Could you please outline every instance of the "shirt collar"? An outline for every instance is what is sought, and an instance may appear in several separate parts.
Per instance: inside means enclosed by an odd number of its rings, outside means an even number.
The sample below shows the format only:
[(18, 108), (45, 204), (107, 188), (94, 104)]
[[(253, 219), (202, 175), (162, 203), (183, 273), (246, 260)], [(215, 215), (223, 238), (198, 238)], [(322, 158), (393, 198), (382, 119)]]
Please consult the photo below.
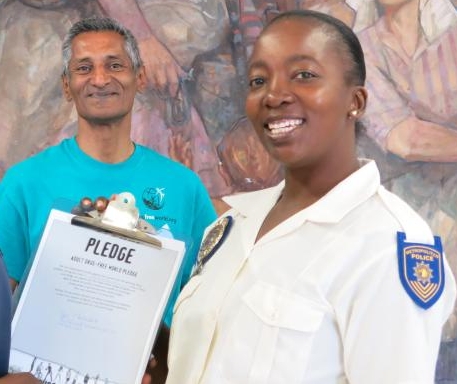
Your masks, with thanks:
[[(313, 204), (294, 215), (297, 220), (306, 220), (324, 223), (334, 223), (338, 222), (349, 212), (375, 194), (380, 185), (380, 175), (377, 167), (375, 161), (366, 159), (360, 159), (359, 162), (361, 166), (359, 169), (338, 184), (319, 200)], [(224, 201), (245, 217), (258, 216), (259, 212), (268, 212), (274, 205), (278, 199), (284, 187), (284, 180), (281, 183), (274, 187), (252, 192), (244, 193), (225, 197)]]

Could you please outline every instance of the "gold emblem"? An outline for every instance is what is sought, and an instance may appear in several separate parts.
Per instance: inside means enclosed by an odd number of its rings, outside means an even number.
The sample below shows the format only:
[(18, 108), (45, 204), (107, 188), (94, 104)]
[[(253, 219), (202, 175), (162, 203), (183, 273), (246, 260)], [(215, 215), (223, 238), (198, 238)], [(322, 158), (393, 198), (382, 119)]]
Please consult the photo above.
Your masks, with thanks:
[(427, 283), (431, 283), (431, 280), (433, 276), (433, 272), (428, 264), (427, 264), (423, 262), (419, 262), (421, 263), (416, 263), (416, 265), (414, 268), (414, 275), (417, 279), (420, 282), (424, 284)]

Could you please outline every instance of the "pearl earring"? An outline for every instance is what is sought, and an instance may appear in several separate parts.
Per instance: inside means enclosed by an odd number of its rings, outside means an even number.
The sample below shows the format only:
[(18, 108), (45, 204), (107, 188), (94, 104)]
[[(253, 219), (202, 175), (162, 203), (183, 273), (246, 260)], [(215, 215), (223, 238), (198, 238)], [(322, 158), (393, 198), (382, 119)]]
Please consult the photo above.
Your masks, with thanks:
[(356, 110), (352, 110), (351, 109), (350, 114), (352, 117), (356, 117), (358, 113), (358, 111)]

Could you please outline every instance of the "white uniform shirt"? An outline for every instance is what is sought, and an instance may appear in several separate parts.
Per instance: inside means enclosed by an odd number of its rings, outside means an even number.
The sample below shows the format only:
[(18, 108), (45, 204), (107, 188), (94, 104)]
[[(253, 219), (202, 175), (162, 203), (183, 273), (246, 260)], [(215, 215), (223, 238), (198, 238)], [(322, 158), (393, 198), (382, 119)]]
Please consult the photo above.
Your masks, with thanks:
[(235, 384), (329, 384), (333, 383), (370, 384), (433, 384), (442, 326), (452, 310), (455, 298), (455, 283), (447, 262), (445, 266), (445, 288), (439, 300), (429, 310), (422, 309), (408, 296), (399, 279), (396, 231), (407, 232), (407, 241), (433, 244), (433, 236), (425, 222), (406, 204), (380, 186), (379, 172), (374, 162), (368, 162), (313, 205), (299, 212), (273, 229), (254, 244), (256, 236), (265, 216), (280, 196), (284, 184), (273, 188), (231, 197), (225, 200), (233, 207), (228, 213), (234, 220), (232, 228), (216, 253), (205, 265), (201, 273), (193, 277), (181, 293), (176, 304), (171, 331), (168, 384)]

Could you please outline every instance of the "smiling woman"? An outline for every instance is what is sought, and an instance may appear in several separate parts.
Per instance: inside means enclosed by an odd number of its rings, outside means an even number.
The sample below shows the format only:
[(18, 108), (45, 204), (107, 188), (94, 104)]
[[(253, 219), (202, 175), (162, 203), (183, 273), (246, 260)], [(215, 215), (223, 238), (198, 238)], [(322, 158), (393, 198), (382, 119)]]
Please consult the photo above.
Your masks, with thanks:
[[(297, 18), (286, 18), (270, 25), (259, 40), (249, 63), (249, 77), (250, 91), (247, 96), (246, 111), (261, 141), (275, 159), (286, 166), (286, 170), (294, 184), (291, 189), (285, 187), (281, 199), (270, 212), (259, 231), (258, 238), (291, 215), (315, 202), (337, 184), (360, 167), (355, 152), (355, 118), (362, 115), (365, 109), (367, 93), (363, 85), (365, 74), (363, 56), (354, 39), (352, 33), (338, 36), (334, 28), (311, 18), (307, 27)], [(291, 29), (289, 34), (278, 33), (283, 28)], [(304, 185), (305, 189), (300, 191), (296, 189)]]
[[(355, 154), (355, 115), (361, 115), (365, 108), (367, 94), (362, 85), (364, 81), (349, 75), (355, 61), (347, 44), (337, 44), (341, 41), (329, 27), (316, 28), (317, 21), (311, 21), (305, 29), (298, 19), (286, 19), (271, 25), (258, 42), (249, 64), (249, 77), (250, 91), (247, 96), (246, 111), (265, 147), (276, 160), (288, 166), (288, 171), (305, 182), (311, 190), (306, 194), (300, 193), (298, 201), (294, 190), (291, 202), (295, 201), (295, 210), (302, 209), (314, 202), (339, 182), (355, 171), (359, 167)], [(288, 196), (284, 196), (275, 209), (282, 216), (277, 218), (282, 221), (286, 216), (295, 213), (283, 206), (288, 200)], [(282, 27), (292, 30), (289, 34), (277, 33)], [(265, 222), (260, 234), (272, 228)], [(341, 57), (346, 59), (340, 67), (333, 64), (341, 61)]]
[[(442, 251), (439, 237), (434, 237), (426, 223), (405, 203), (380, 185), (380, 177), (375, 161), (356, 157), (356, 121), (365, 111), (367, 99), (364, 58), (360, 43), (350, 28), (333, 17), (313, 11), (295, 11), (282, 14), (267, 25), (255, 44), (249, 64), (249, 89), (246, 102), (246, 112), (264, 147), (284, 168), (285, 179), (277, 187), (225, 198), (232, 208), (206, 232), (208, 237), (218, 235), (219, 243), (208, 246), (205, 240), (199, 256), (199, 268), (182, 292), (175, 305), (170, 344), (168, 384), (215, 383), (338, 383), (365, 384), (406, 383), (429, 384), (433, 381), (442, 325), (452, 311), (456, 290), (452, 274)], [(430, 260), (417, 259), (417, 255), (434, 255)], [(423, 265), (429, 272), (427, 279), (422, 278)]]

